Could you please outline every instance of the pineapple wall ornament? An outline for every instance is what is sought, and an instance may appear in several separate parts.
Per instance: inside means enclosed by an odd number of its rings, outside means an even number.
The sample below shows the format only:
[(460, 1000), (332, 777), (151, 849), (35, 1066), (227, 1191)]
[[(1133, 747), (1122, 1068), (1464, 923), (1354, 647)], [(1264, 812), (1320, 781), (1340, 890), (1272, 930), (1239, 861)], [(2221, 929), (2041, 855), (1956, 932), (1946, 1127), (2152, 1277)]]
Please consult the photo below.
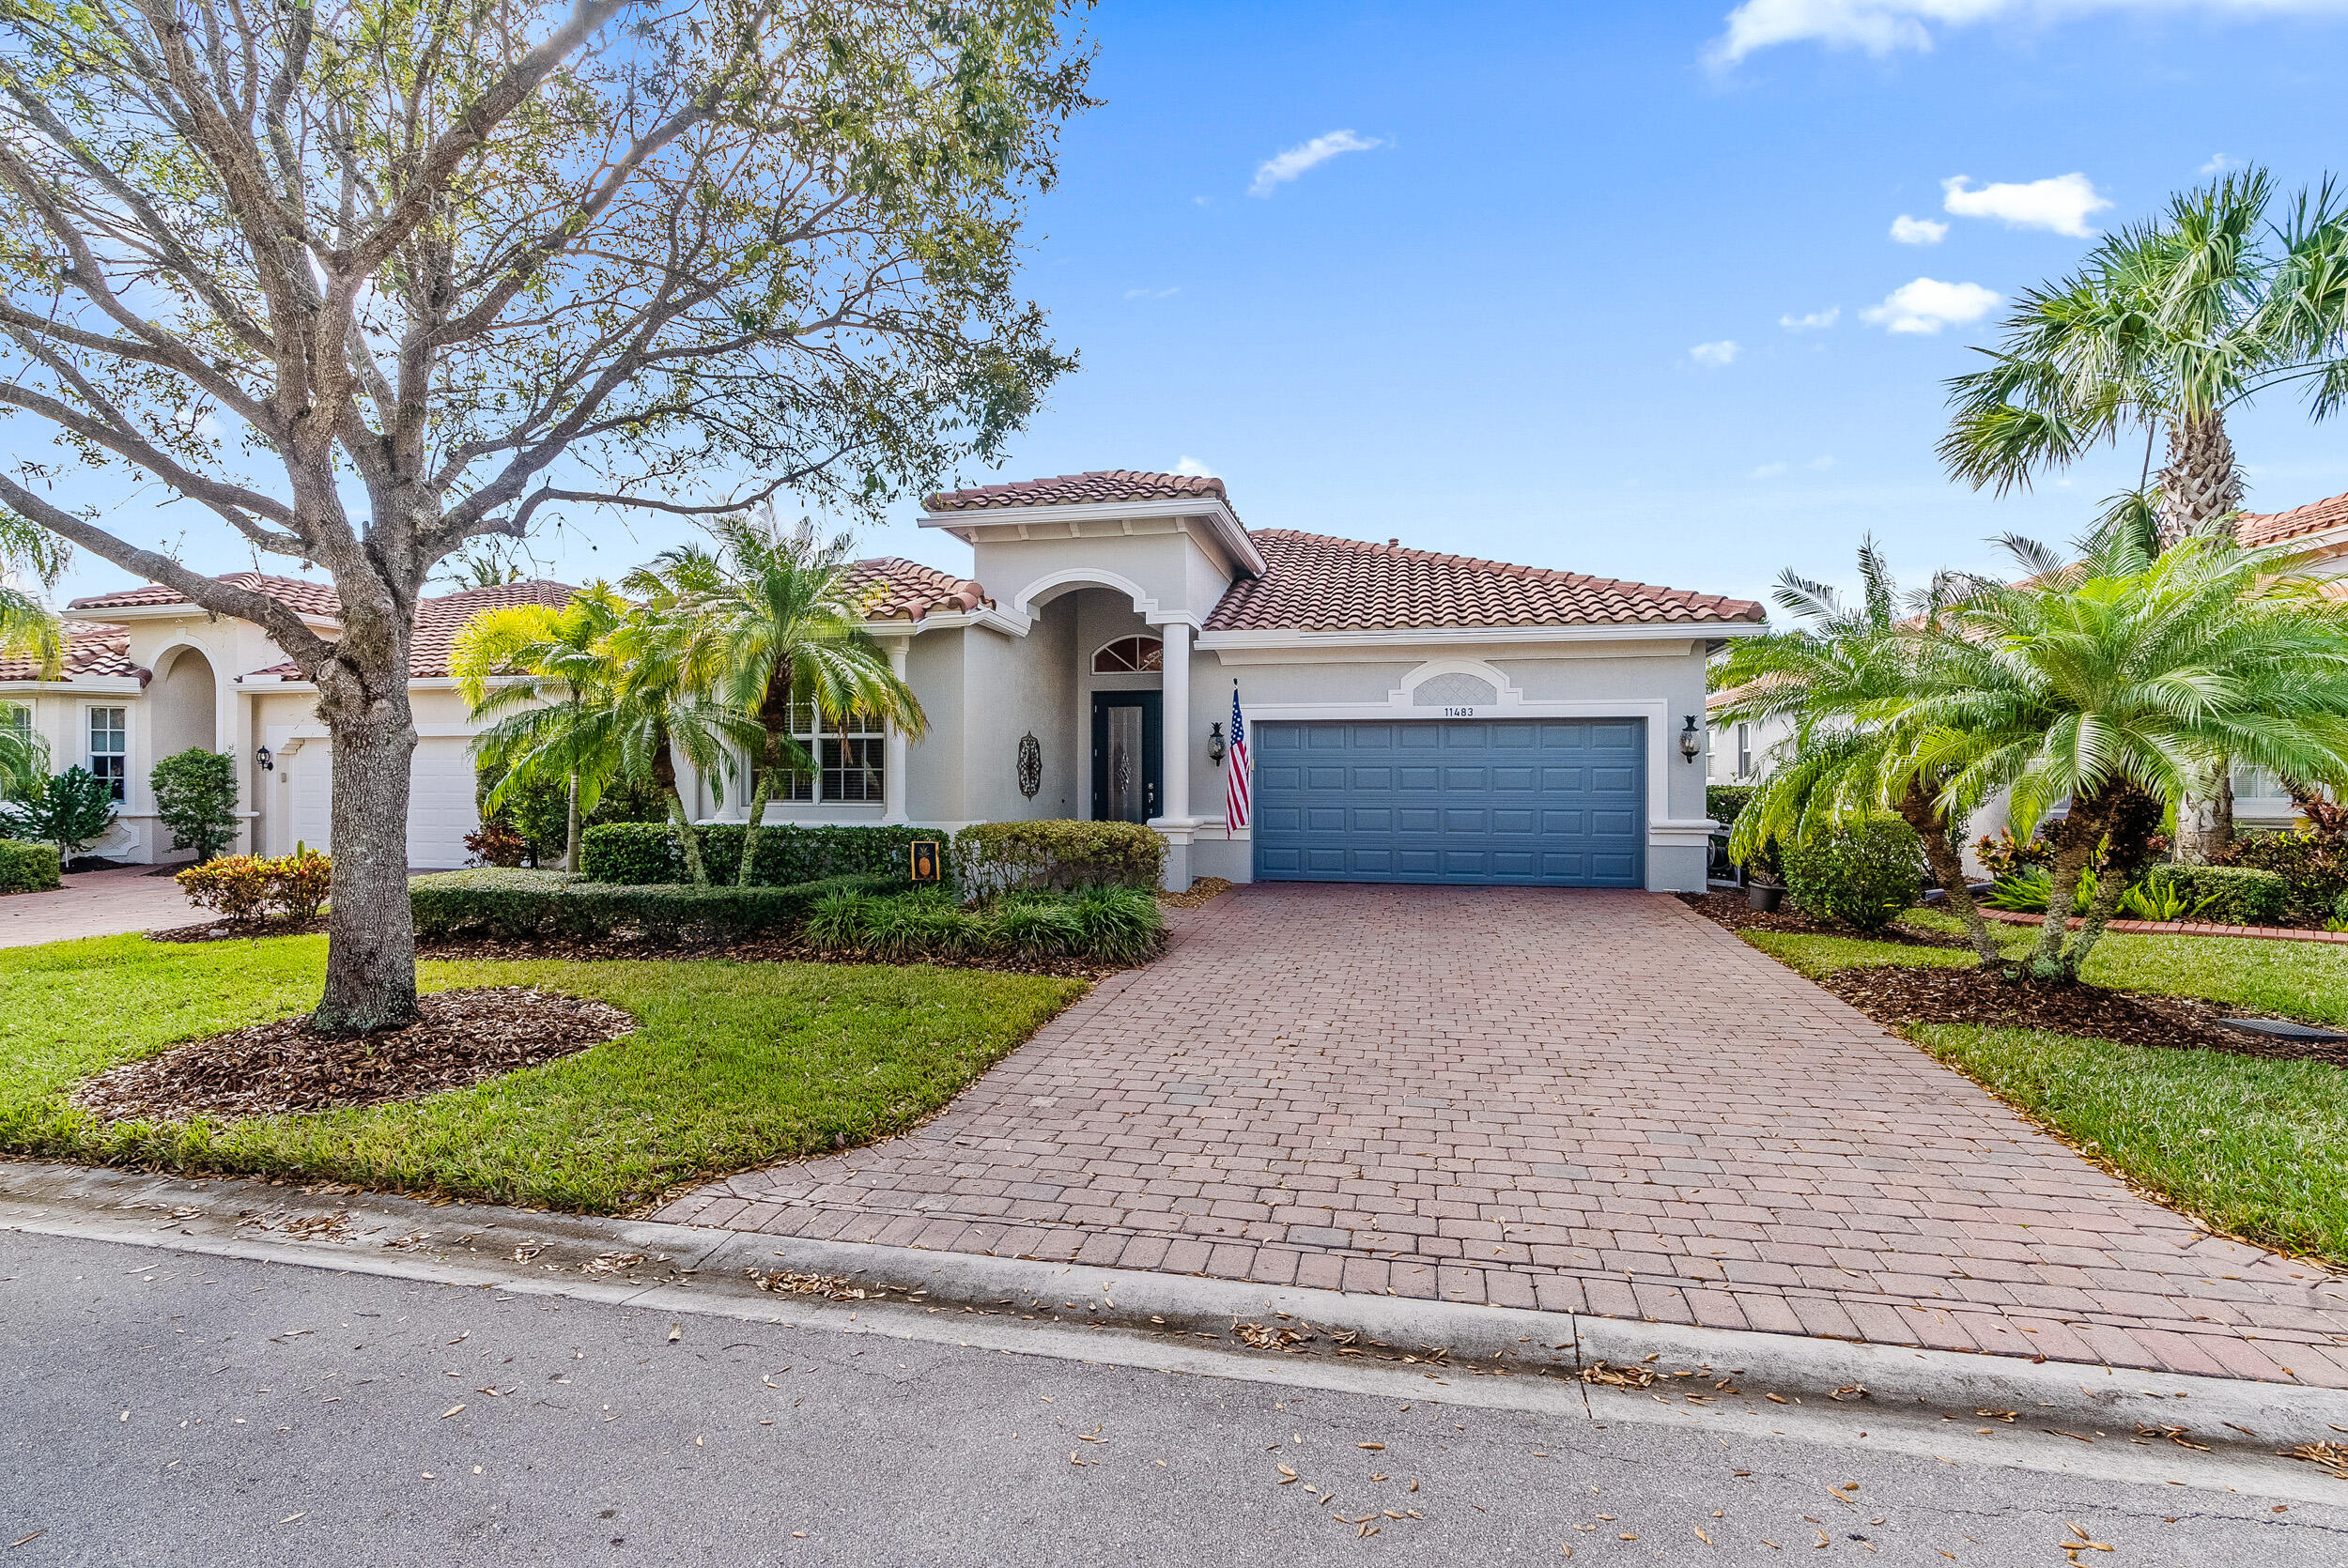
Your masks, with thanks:
[(1018, 785), (1023, 796), (1032, 799), (1040, 791), (1042, 779), (1041, 744), (1031, 731), (1025, 734), (1018, 745), (1016, 764)]

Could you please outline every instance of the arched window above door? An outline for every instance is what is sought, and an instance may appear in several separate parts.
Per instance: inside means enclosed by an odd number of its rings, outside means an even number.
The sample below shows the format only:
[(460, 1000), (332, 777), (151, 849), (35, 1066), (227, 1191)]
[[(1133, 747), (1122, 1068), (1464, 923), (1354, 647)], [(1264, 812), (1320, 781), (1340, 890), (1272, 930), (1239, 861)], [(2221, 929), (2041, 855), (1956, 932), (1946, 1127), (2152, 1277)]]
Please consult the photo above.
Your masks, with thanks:
[(1113, 640), (1102, 647), (1093, 656), (1092, 669), (1095, 673), (1155, 672), (1163, 669), (1163, 645), (1158, 638), (1133, 636)]

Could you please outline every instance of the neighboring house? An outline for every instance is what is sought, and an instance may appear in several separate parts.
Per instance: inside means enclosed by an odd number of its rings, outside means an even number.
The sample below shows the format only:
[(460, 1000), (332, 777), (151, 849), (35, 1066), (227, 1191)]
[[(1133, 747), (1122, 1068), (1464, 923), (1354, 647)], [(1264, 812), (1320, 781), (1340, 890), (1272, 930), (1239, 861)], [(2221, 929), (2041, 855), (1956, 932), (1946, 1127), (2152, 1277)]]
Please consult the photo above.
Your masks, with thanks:
[(1707, 756), (1707, 782), (1716, 785), (1756, 785), (1769, 770), (1773, 749), (1792, 736), (1792, 719), (1784, 717), (1722, 723), (1714, 715), (1748, 688), (1740, 686), (1711, 692), (1707, 700), (1707, 722), (1712, 731)]
[[(977, 821), (1064, 817), (1149, 822), (1169, 843), (1167, 878), (1293, 879), (1702, 887), (1707, 838), (1702, 760), (1706, 658), (1723, 639), (1761, 629), (1760, 606), (1718, 596), (1283, 530), (1246, 530), (1217, 479), (1113, 470), (931, 496), (920, 526), (947, 530), (974, 548), (973, 580), (895, 558), (857, 562), (857, 576), (875, 596), (865, 620), (923, 705), (930, 728), (919, 744), (880, 724), (822, 730), (803, 713), (801, 737), (821, 766), (768, 808), (768, 822), (913, 823), (949, 831)], [(133, 807), (162, 736), (234, 750), (244, 761), (256, 844), (325, 843), (329, 750), (301, 684), (255, 629), (209, 618), (153, 587), (76, 603), (75, 615), (122, 623), (127, 660), (162, 672), (144, 692), (121, 696)], [(442, 666), (448, 632), (481, 607), (568, 590), (533, 583), (426, 602), (414, 675), (420, 734), (410, 859), (419, 866), (460, 864), (474, 808), (466, 720)], [(1224, 746), (1235, 685), (1243, 700), (1254, 760), (1252, 826), (1226, 830)], [(48, 719), (62, 760), (79, 760), (97, 695), (74, 691)], [(745, 813), (739, 783), (687, 779), (699, 819), (737, 820)], [(205, 634), (205, 684), (172, 673)], [(160, 712), (202, 707), (212, 716), (197, 741), (193, 723)], [(328, 624), (332, 594), (302, 583)], [(259, 746), (270, 747), (274, 772), (255, 772)]]

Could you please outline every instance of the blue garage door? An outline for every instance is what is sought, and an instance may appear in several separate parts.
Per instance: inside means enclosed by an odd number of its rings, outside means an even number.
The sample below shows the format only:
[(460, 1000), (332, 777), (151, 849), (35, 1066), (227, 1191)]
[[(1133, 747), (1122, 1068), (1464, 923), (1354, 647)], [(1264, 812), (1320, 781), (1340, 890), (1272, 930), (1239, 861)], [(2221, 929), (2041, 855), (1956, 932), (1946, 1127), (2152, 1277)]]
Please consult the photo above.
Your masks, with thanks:
[(1356, 723), (1270, 723), (1255, 726), (1255, 873), (1259, 879), (1622, 886), (1644, 885), (1644, 720), (1610, 719)]

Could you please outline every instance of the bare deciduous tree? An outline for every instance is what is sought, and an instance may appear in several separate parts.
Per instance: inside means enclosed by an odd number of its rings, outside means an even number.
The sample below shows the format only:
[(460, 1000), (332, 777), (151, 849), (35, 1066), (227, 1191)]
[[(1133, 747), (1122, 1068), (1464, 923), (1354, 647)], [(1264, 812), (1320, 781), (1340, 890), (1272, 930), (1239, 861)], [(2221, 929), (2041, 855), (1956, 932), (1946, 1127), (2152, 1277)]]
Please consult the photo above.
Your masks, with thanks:
[(870, 508), (998, 449), (1069, 361), (1012, 286), (1019, 222), (1030, 192), (1049, 187), (1058, 128), (1084, 104), (1085, 56), (1065, 37), (1065, 0), (580, 0), (567, 8), (524, 0), (0, 0), (0, 325), (8, 345), (0, 405), (18, 428), (43, 421), (81, 468), (165, 485), (263, 553), (323, 566), (342, 601), (338, 633), (323, 638), (280, 598), (198, 574), (109, 520), (116, 509), (61, 500), (48, 467), (0, 471), (0, 505), (209, 610), (262, 625), (315, 685), (333, 746), (334, 904), (319, 1028), (375, 1029), (414, 1017), (413, 942), (405, 889), (412, 610), (433, 564), (472, 538), (522, 535), (548, 505), (722, 515), (788, 488), (819, 501)]

